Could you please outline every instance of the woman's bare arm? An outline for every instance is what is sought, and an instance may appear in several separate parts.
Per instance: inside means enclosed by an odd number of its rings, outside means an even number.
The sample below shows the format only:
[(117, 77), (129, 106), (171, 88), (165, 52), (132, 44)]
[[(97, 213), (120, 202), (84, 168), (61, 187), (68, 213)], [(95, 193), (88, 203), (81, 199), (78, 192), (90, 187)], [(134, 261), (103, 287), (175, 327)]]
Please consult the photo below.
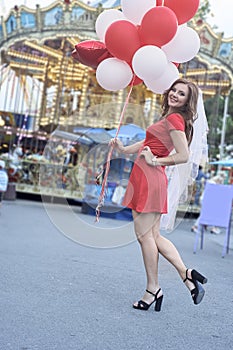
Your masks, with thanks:
[(121, 153), (126, 154), (132, 154), (137, 153), (144, 143), (144, 140), (138, 142), (128, 146), (124, 146), (122, 142), (120, 140), (116, 139), (112, 139), (110, 142), (110, 144), (114, 145)]
[[(188, 161), (189, 157), (189, 152), (187, 140), (184, 132), (182, 131), (176, 130), (172, 130), (170, 133), (176, 153), (173, 154), (166, 157), (156, 158), (154, 156), (152, 152), (150, 151), (149, 147), (145, 147), (141, 154), (145, 157), (146, 162), (150, 165), (164, 166), (168, 166), (173, 165), (185, 163)], [(153, 162), (154, 157), (156, 162)]]

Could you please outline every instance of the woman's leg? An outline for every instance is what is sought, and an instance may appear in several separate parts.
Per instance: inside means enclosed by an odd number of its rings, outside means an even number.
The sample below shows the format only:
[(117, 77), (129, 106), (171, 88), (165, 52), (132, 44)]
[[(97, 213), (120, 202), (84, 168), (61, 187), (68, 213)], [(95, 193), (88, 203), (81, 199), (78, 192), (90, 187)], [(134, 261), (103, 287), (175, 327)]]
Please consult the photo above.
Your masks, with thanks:
[[(155, 223), (160, 221), (160, 214), (154, 213), (138, 213), (133, 210), (134, 225), (136, 236), (141, 248), (147, 279), (147, 284), (146, 289), (154, 293), (159, 289), (158, 274), (158, 251), (156, 243), (154, 239), (153, 232), (153, 226), (157, 224)], [(148, 303), (152, 302), (154, 298), (151, 294), (145, 293), (142, 300)]]
[[(183, 281), (186, 277), (186, 272), (187, 268), (184, 263), (178, 251), (172, 242), (160, 235), (160, 228), (158, 222), (157, 224), (153, 226), (153, 236), (158, 249), (159, 253), (165, 258), (175, 267)], [(188, 289), (191, 290), (194, 288), (194, 284), (188, 280), (185, 283)], [(188, 277), (191, 278), (191, 270), (189, 270), (188, 273)]]

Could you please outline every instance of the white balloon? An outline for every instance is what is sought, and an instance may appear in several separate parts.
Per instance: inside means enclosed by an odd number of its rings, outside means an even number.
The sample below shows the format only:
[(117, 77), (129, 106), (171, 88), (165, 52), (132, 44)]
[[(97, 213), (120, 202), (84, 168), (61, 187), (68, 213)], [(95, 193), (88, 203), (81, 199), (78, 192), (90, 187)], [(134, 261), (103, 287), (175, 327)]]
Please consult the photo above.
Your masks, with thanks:
[(156, 6), (156, 0), (121, 0), (121, 6), (123, 13), (127, 19), (134, 23), (135, 24), (140, 24), (142, 19), (147, 11)]
[(178, 26), (178, 29), (175, 35), (171, 41), (162, 47), (162, 49), (165, 53), (169, 61), (172, 61), (177, 63), (181, 63), (186, 62), (190, 60), (195, 57), (198, 52), (200, 48), (200, 39), (196, 31), (193, 29), (187, 26), (181, 25), (182, 26)]
[(125, 20), (126, 19), (124, 15), (121, 11), (114, 9), (109, 9), (111, 10), (106, 10), (100, 13), (96, 20), (95, 27), (97, 35), (98, 36), (100, 40), (104, 41), (105, 35), (106, 32), (108, 28), (113, 22), (124, 19)]
[(109, 58), (104, 60), (103, 60), (98, 66), (96, 70), (96, 79), (100, 86), (107, 90), (111, 91), (115, 91), (123, 89), (127, 86), (128, 86), (131, 81), (133, 77), (133, 73), (130, 66), (124, 61), (120, 60), (116, 58)]
[(174, 82), (176, 80), (179, 78), (179, 72), (176, 66), (171, 62), (169, 62), (164, 72), (158, 79), (154, 80), (148, 80), (144, 81), (145, 85), (152, 91), (157, 94), (163, 94), (165, 90), (167, 90)]
[(137, 50), (133, 57), (132, 62), (132, 66), (134, 71), (137, 76), (143, 80), (152, 80), (156, 79), (163, 74), (168, 62), (165, 54), (159, 47), (151, 45), (146, 45), (148, 46), (144, 46)]

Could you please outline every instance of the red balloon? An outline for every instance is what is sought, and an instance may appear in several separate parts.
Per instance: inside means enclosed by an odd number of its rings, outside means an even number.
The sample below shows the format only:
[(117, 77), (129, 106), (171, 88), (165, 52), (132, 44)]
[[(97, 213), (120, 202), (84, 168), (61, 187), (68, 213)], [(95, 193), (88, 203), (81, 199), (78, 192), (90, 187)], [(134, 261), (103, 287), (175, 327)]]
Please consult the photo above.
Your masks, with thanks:
[(156, 0), (156, 6), (162, 6), (163, 5), (163, 1), (165, 0)]
[(166, 44), (173, 38), (176, 33), (178, 26), (177, 19), (175, 13), (170, 9), (166, 7), (162, 6), (158, 6), (149, 10), (144, 16), (142, 20), (141, 25), (139, 29), (139, 34), (141, 41), (144, 45), (154, 45), (160, 47)]
[(195, 15), (198, 9), (200, 0), (164, 0), (164, 6), (166, 6), (172, 10), (173, 10), (177, 17), (178, 23), (180, 25), (187, 22), (188, 21)]
[(119, 59), (123, 60), (127, 62), (131, 62), (134, 54), (141, 46), (137, 28), (134, 24), (128, 21), (124, 20), (120, 20), (112, 23), (109, 27), (106, 32), (105, 37), (105, 43), (107, 48), (112, 55)]
[(131, 81), (128, 86), (131, 86), (133, 82), (133, 86), (135, 86), (140, 84), (144, 81), (138, 77), (135, 75), (134, 75)]
[(72, 53), (72, 57), (76, 60), (85, 65), (93, 68), (96, 69), (100, 62), (107, 58), (112, 57), (112, 56), (108, 51), (104, 43), (94, 40), (89, 40), (78, 43), (75, 47), (75, 48)]

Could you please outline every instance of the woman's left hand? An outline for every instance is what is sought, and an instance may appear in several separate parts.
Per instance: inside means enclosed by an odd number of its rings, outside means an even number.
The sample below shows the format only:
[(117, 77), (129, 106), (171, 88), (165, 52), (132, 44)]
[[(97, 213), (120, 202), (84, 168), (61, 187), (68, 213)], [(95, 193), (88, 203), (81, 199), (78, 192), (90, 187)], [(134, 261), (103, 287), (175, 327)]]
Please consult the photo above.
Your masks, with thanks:
[(146, 163), (149, 165), (153, 165), (152, 160), (154, 157), (153, 153), (152, 153), (150, 148), (149, 146), (145, 146), (141, 152), (140, 156), (145, 158)]

